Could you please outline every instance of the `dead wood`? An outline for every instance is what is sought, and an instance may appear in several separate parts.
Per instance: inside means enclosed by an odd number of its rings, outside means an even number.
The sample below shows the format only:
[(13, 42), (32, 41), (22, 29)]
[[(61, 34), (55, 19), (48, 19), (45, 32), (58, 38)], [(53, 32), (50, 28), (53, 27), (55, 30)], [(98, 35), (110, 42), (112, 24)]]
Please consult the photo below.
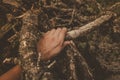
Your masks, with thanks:
[(19, 32), (15, 34), (8, 39), (8, 42), (12, 43), (19, 39)]
[(70, 38), (76, 38), (80, 36), (85, 35), (95, 29), (99, 27), (100, 27), (100, 25), (109, 20), (113, 17), (113, 14), (112, 13), (108, 13), (110, 14), (103, 15), (95, 20), (81, 27), (78, 28), (80, 29), (70, 31), (67, 33), (67, 37)]
[(37, 65), (37, 59), (39, 62), (38, 56), (37, 58), (38, 52), (37, 54), (36, 47), (37, 41), (39, 37), (37, 34), (38, 34), (38, 28), (37, 30), (38, 22), (38, 13), (34, 12), (36, 11), (31, 11), (31, 10), (27, 12), (26, 11), (26, 16), (24, 16), (22, 20), (23, 22), (23, 23), (20, 33), (20, 40), (19, 40), (20, 42), (19, 51), (21, 64), (20, 65), (22, 66), (24, 74), (23, 76), (23, 80), (37, 80), (39, 79), (38, 75), (40, 72), (40, 67), (41, 66)]
[(112, 10), (118, 7), (119, 5), (120, 7), (120, 2), (118, 2), (112, 5), (112, 6), (107, 9), (108, 10)]
[[(74, 39), (80, 36), (86, 35), (87, 34), (96, 29), (100, 27), (100, 25), (108, 21), (114, 16), (113, 13), (109, 12), (107, 14), (103, 15), (95, 20), (83, 26), (82, 26), (75, 30), (70, 30), (72, 31), (67, 32), (67, 34), (66, 38), (69, 39)], [(102, 27), (102, 26), (101, 25), (101, 27)]]
[(21, 4), (19, 4), (21, 3), (17, 1), (19, 0), (3, 0), (3, 3), (9, 4), (14, 6), (18, 8), (18, 6), (19, 8)]
[(67, 57), (69, 58), (69, 62), (70, 74), (69, 80), (78, 80), (76, 69), (75, 61), (73, 49), (71, 48), (70, 48), (66, 51), (67, 53)]
[(9, 23), (7, 24), (2, 27), (1, 26), (0, 33), (0, 39), (3, 38), (4, 35), (10, 30), (17, 25), (15, 24), (11, 24)]

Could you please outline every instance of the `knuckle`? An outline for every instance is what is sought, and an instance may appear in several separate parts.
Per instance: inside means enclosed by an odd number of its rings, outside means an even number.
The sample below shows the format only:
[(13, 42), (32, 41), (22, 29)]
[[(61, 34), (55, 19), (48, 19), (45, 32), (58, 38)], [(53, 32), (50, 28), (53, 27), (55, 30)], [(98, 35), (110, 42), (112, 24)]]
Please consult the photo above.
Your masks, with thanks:
[(57, 30), (61, 30), (61, 28), (57, 28)]
[(55, 31), (57, 29), (53, 29), (50, 31)]
[(68, 29), (65, 27), (63, 27), (63, 30), (66, 31)]

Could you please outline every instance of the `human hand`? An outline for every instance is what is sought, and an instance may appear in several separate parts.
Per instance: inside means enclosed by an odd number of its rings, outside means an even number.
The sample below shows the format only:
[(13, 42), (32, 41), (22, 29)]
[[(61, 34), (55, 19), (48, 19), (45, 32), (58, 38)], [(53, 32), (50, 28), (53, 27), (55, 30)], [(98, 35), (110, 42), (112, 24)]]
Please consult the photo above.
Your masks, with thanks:
[(39, 54), (40, 51), (41, 55), (41, 59), (44, 60), (48, 60), (53, 57), (57, 55), (66, 45), (70, 44), (70, 41), (64, 41), (64, 39), (66, 35), (67, 29), (65, 28), (59, 28), (57, 29), (53, 29), (50, 31), (49, 31), (43, 35), (43, 36), (39, 41), (37, 45), (37, 50)]

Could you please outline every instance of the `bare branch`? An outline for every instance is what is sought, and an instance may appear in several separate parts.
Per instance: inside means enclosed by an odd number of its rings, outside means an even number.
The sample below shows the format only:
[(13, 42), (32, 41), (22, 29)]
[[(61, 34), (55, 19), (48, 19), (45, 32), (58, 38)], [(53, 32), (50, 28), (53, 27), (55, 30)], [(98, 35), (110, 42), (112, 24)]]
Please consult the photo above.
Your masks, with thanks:
[(20, 4), (18, 3), (21, 3), (16, 0), (3, 0), (3, 3), (9, 4), (15, 6), (16, 7), (20, 7)]
[(70, 74), (69, 80), (78, 80), (77, 74), (76, 71), (76, 67), (75, 62), (74, 53), (72, 48), (71, 48), (66, 51), (67, 53), (68, 59), (69, 57), (69, 62)]
[(102, 24), (107, 21), (111, 19), (113, 15), (111, 14), (113, 13), (109, 13), (109, 14), (104, 15), (89, 23), (83, 26), (76, 30), (69, 31), (67, 34), (67, 37), (70, 38), (77, 38), (78, 37), (86, 34), (97, 28)]
[(120, 2), (118, 2), (112, 5), (112, 6), (108, 8), (108, 10), (112, 10), (117, 7), (120, 6)]

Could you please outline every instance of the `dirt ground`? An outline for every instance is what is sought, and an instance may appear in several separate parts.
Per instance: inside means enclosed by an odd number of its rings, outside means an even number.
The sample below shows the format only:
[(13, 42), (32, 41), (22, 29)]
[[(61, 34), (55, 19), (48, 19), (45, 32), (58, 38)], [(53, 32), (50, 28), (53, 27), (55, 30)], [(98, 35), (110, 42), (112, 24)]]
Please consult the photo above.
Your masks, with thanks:
[[(113, 14), (112, 18), (111, 18), (107, 21), (99, 25), (99, 27), (86, 34), (85, 34), (74, 39), (73, 40), (78, 50), (85, 60), (89, 67), (95, 80), (120, 80), (120, 0), (0, 0), (0, 75), (1, 75), (10, 69), (18, 63), (20, 39), (20, 35), (21, 28), (23, 25), (23, 19), (21, 19), (27, 11), (32, 10), (40, 10), (40, 12), (38, 15), (38, 29), (40, 33), (43, 33), (54, 28), (62, 27), (66, 27), (69, 31), (76, 29), (89, 23), (95, 20), (101, 16), (104, 15), (109, 12)], [(59, 61), (51, 68), (51, 72), (55, 75), (53, 75), (55, 79), (53, 80), (76, 80), (74, 79), (70, 79), (70, 69), (66, 69), (69, 64), (69, 57), (63, 53), (66, 53), (67, 49), (64, 49), (61, 53), (63, 54), (59, 55), (55, 58), (55, 59)], [(79, 66), (77, 61), (76, 63), (75, 61), (77, 80), (86, 80), (85, 75), (81, 74), (85, 73), (80, 64)], [(70, 48), (68, 46), (68, 52)], [(89, 79), (87, 80), (92, 80), (93, 79)], [(46, 80), (50, 80), (52, 79), (48, 79)]]

